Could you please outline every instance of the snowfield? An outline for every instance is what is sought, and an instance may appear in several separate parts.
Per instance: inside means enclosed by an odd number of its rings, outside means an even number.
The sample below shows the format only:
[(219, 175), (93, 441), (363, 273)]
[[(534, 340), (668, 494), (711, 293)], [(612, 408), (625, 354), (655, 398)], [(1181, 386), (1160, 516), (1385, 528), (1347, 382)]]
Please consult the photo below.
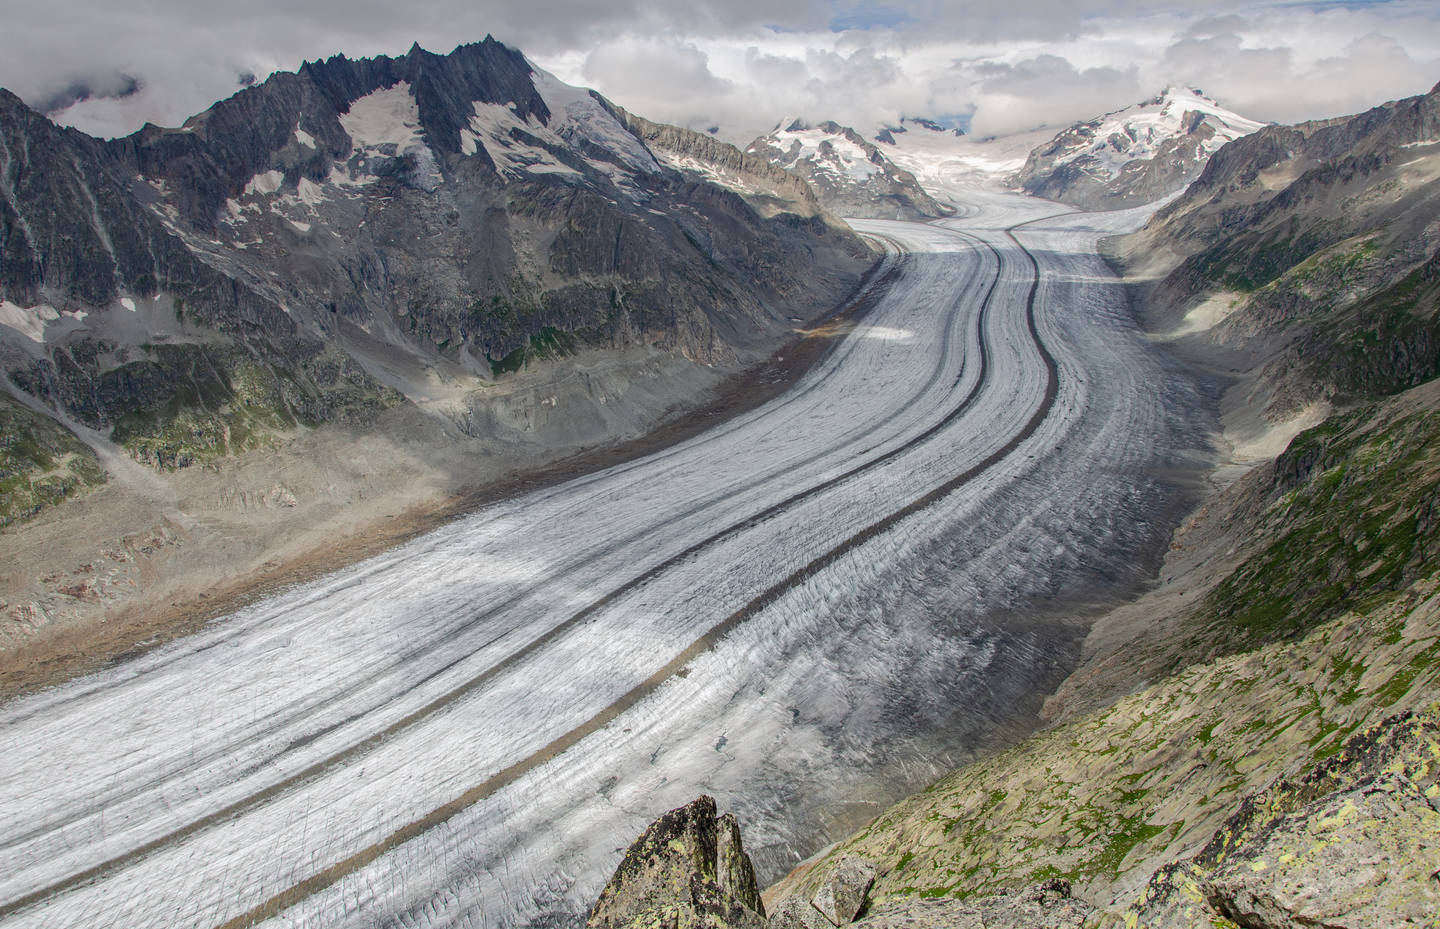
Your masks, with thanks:
[[(1198, 440), (1193, 390), (1140, 336), (1094, 246), (1100, 236), (1137, 227), (1146, 212), (1047, 216), (1053, 203), (973, 192), (965, 217), (932, 225), (869, 221), (854, 224), (885, 243), (898, 275), (870, 314), (793, 389), (769, 404), (660, 453), (492, 506), (400, 548), (231, 616), (198, 635), (0, 709), (0, 927), (491, 926), (577, 924), (627, 845), (656, 814), (707, 791), (739, 816), (765, 881), (970, 755), (1057, 682), (1082, 631), (1031, 609), (1047, 598), (1131, 579), (1168, 492), (1153, 475), (1178, 465)], [(398, 137), (405, 114), (378, 101), (365, 126)], [(584, 101), (566, 101), (566, 113), (583, 128)]]

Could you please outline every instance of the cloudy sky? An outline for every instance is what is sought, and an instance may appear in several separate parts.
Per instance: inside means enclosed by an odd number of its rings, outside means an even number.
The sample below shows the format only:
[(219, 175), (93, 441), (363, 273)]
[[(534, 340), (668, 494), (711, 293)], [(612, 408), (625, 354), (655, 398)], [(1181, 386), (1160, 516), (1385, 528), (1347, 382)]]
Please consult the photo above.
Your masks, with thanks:
[(1253, 119), (1286, 121), (1352, 113), (1386, 100), (1426, 91), (1440, 80), (1440, 3), (1435, 0), (1285, 0), (1239, 4), (1217, 0), (583, 0), (248, 0), (236, 3), (211, 0), (6, 0), (0, 84), (61, 121), (104, 136), (128, 133), (147, 121), (173, 126), (254, 78), (330, 55), (403, 54), (413, 41), (438, 52), (492, 33), (567, 81), (592, 87), (646, 117), (699, 128), (718, 126), (725, 137), (745, 142), (786, 116), (836, 120), (867, 129), (908, 116), (966, 118), (980, 135), (1075, 121), (1152, 95), (1170, 83), (1189, 83)]

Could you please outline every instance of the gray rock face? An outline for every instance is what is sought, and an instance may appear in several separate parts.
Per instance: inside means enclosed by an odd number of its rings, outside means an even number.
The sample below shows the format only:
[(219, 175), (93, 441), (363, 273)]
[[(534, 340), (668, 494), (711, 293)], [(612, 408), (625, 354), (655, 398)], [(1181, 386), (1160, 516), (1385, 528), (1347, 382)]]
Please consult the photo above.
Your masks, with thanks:
[(1088, 904), (1071, 898), (1069, 881), (1056, 879), (1029, 888), (1017, 894), (1003, 894), (962, 901), (950, 899), (909, 899), (891, 904), (853, 925), (870, 929), (1007, 929), (1079, 929), (1094, 910)]
[(787, 125), (783, 124), (747, 147), (746, 152), (760, 157), (808, 181), (815, 189), (826, 209), (839, 215), (866, 218), (920, 220), (950, 215), (954, 210), (935, 200), (918, 183), (913, 175), (895, 165), (874, 145), (854, 130), (829, 121), (813, 126), (797, 119)]
[[(314, 62), (246, 89), (172, 130), (149, 126), (126, 138), (105, 142), (56, 126), (0, 90), (0, 297), (27, 317), (0, 329), (0, 365), (23, 390), (121, 442), (141, 459), (174, 468), (240, 447), (263, 432), (350, 418), (367, 422), (377, 409), (427, 394), (432, 379), (477, 386), (527, 363), (588, 348), (650, 346), (701, 361), (727, 363), (767, 350), (790, 331), (790, 317), (811, 318), (842, 300), (874, 258), (848, 229), (823, 217), (803, 185), (742, 157), (736, 178), (684, 173), (657, 160), (642, 135), (684, 147), (683, 131), (626, 119), (606, 100), (533, 69), (520, 53), (491, 39), (439, 56), (414, 47), (405, 57)], [(775, 182), (762, 210), (737, 192), (757, 170)]]
[(1434, 808), (1440, 793), (1433, 762), (1440, 747), (1440, 730), (1426, 717), (1407, 714), (1389, 720), (1350, 739), (1337, 754), (1301, 776), (1280, 780), (1249, 798), (1197, 855), (1159, 869), (1125, 917), (1125, 924), (1167, 929), (1213, 924), (1221, 920), (1256, 929), (1294, 929), (1317, 926), (1351, 929), (1433, 925), (1440, 903), (1440, 813)]
[(1207, 902), (1219, 914), (1243, 926), (1271, 929), (1321, 925), (1338, 929), (1378, 929), (1399, 925), (1424, 926), (1440, 913), (1440, 816), (1411, 780), (1387, 774), (1353, 790), (1337, 793), (1284, 818), (1245, 855), (1230, 858), (1203, 885)]
[(1012, 182), (1031, 194), (1088, 209), (1115, 209), (1153, 201), (1183, 188), (1200, 174), (1210, 156), (1228, 142), (1261, 128), (1261, 124), (1231, 113), (1197, 91), (1186, 88), (1171, 88), (1157, 98), (1069, 127), (1032, 152)]
[(799, 895), (789, 895), (777, 905), (768, 922), (768, 929), (832, 929), (833, 925), (813, 904)]
[(873, 863), (865, 859), (847, 855), (838, 865), (821, 886), (812, 899), (813, 906), (835, 926), (841, 926), (852, 922), (864, 907), (868, 893), (875, 879), (877, 871)]
[(662, 815), (632, 844), (591, 911), (587, 924), (592, 929), (635, 927), (763, 929), (765, 913), (749, 858), (741, 845), (738, 826), (730, 814), (717, 819), (714, 799), (703, 795), (691, 803)]

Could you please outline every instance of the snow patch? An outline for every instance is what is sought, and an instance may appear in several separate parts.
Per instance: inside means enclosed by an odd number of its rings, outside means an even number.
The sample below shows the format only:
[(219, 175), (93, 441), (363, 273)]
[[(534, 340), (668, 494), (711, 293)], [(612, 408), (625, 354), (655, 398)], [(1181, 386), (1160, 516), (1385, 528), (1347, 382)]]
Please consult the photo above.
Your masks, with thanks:
[(134, 300), (129, 297), (121, 297), (119, 301), (122, 307), (131, 312), (137, 312), (137, 308)]
[(51, 306), (41, 304), (27, 308), (5, 301), (0, 301), (0, 325), (6, 326), (19, 332), (36, 343), (44, 344), (44, 335), (45, 323), (59, 318), (60, 314)]
[(294, 133), (296, 141), (301, 145), (313, 149), (319, 149), (314, 138), (311, 134), (301, 129), (297, 126)]
[(307, 178), (300, 178), (297, 187), (297, 195), (300, 201), (308, 206), (313, 207), (328, 198), (323, 188)]
[(438, 162), (424, 138), (418, 107), (408, 82), (400, 81), (390, 87), (377, 90), (353, 102), (348, 112), (340, 116), (341, 126), (351, 139), (356, 152), (377, 154), (390, 157), (413, 156), (416, 166), (414, 181), (425, 190), (432, 191), (438, 188), (441, 178)]
[(528, 173), (579, 174), (574, 169), (562, 163), (544, 147), (527, 143), (521, 139), (527, 135), (541, 142), (559, 147), (567, 145), (555, 132), (535, 119), (522, 120), (511, 106), (475, 101), (469, 125), (461, 134), (461, 146), (464, 153), (473, 154), (483, 148), (500, 174), (513, 177)]
[(348, 112), (339, 116), (342, 128), (351, 139), (357, 150), (395, 146), (395, 153), (401, 152), (409, 145), (424, 145), (418, 108), (408, 82), (400, 81), (390, 87), (377, 90), (358, 99), (352, 103)]
[(251, 196), (272, 194), (279, 190), (285, 177), (280, 170), (270, 170), (252, 178), (244, 189), (244, 195)]

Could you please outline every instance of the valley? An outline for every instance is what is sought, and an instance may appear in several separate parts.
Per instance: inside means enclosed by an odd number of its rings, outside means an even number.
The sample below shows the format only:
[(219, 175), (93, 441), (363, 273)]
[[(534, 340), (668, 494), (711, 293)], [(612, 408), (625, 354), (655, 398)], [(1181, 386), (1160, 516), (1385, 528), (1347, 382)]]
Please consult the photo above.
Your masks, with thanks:
[(1102, 236), (1137, 228), (1149, 212), (1064, 215), (1042, 202), (976, 190), (963, 217), (933, 225), (857, 220), (857, 229), (883, 243), (897, 273), (870, 312), (789, 391), (749, 413), (650, 456), (498, 502), (379, 556), (256, 604), (195, 634), (69, 684), (4, 704), (4, 856), (20, 863), (0, 884), (0, 925), (351, 925), (521, 925), (578, 920), (630, 838), (658, 812), (708, 790), (763, 828), (749, 839), (767, 880), (960, 762), (1020, 736), (1076, 659), (1082, 625), (1036, 608), (1045, 597), (1113, 603), (1142, 582), (1180, 488), (1195, 480), (1205, 444), (1195, 385), (1142, 338), (1095, 247)]

